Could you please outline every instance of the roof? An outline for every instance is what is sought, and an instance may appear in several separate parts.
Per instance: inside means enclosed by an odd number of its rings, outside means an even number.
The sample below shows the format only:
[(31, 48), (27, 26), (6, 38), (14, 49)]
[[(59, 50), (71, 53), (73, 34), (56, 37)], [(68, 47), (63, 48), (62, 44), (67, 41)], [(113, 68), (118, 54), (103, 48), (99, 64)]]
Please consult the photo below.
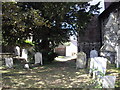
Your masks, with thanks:
[(115, 52), (115, 51), (114, 47), (109, 44), (108, 45), (107, 43), (103, 45), (100, 50), (101, 51), (114, 52)]
[(101, 18), (105, 18), (109, 16), (109, 14), (113, 11), (115, 11), (115, 9), (120, 8), (120, 1), (118, 2), (112, 2), (107, 9), (105, 9), (99, 16), (99, 20)]

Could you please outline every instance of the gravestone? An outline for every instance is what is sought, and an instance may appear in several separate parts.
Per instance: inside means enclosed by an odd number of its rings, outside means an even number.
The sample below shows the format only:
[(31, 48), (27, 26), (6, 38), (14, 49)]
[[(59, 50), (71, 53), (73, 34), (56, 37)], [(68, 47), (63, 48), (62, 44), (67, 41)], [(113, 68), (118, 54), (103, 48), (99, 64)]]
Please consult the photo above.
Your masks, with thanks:
[(27, 64), (25, 64), (24, 68), (29, 69), (29, 65)]
[(95, 50), (91, 50), (90, 53), (90, 58), (98, 57), (98, 52), (94, 49)]
[(22, 49), (22, 56), (20, 56), (26, 60), (26, 62), (28, 62), (27, 57), (28, 59), (28, 51), (26, 49)]
[(94, 58), (91, 58), (90, 61), (90, 68), (89, 72), (90, 76), (93, 74), (94, 64)]
[(116, 58), (116, 67), (119, 68), (120, 66), (120, 45), (118, 45), (116, 49), (117, 53)]
[(98, 52), (94, 49), (93, 48), (90, 52), (90, 68), (89, 73), (90, 75), (93, 74), (94, 64), (94, 57), (98, 57)]
[(102, 87), (105, 88), (114, 88), (115, 86), (116, 76), (105, 76), (103, 77), (102, 78)]
[(8, 68), (12, 68), (13, 64), (13, 59), (11, 58), (5, 58), (5, 63)]
[(95, 78), (97, 75), (97, 77), (103, 75), (105, 75), (106, 71), (107, 62), (108, 60), (106, 58), (102, 57), (93, 57), (95, 58), (91, 58), (90, 66), (90, 70), (89, 73), (91, 74), (92, 73), (93, 74), (93, 78)]
[(36, 52), (35, 55), (35, 64), (41, 63), (39, 64), (43, 65), (42, 58), (42, 53), (38, 52)]
[(17, 46), (15, 48), (15, 54), (16, 56), (20, 56), (20, 48), (21, 47)]
[(85, 53), (81, 51), (81, 53), (80, 51), (77, 55), (76, 65), (76, 69), (79, 68), (85, 68), (86, 66), (86, 54)]

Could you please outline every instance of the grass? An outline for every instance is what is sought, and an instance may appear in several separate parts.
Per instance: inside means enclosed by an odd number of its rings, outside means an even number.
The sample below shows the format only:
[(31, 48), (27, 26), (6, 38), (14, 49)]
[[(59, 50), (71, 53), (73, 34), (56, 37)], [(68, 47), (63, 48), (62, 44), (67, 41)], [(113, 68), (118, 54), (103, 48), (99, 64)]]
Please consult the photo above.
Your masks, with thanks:
[[(85, 69), (80, 69), (76, 70), (75, 65), (75, 61), (71, 60), (72, 61), (63, 62), (59, 62), (55, 61), (51, 64), (43, 65), (45, 66), (34, 67), (31, 69), (27, 70), (22, 68), (22, 67), (18, 65), (15, 69), (9, 69), (3, 68), (2, 70), (3, 76), (2, 74), (3, 82), (3, 87), (6, 88), (84, 88), (90, 85), (88, 83), (90, 79), (89, 78), (87, 75), (87, 70)], [(19, 67), (21, 68), (18, 68)]]
[(116, 76), (116, 80), (115, 85), (116, 88), (120, 87), (120, 68), (116, 68), (115, 64), (110, 64), (108, 63), (107, 69), (108, 68), (106, 72), (106, 75), (115, 76)]
[[(2, 80), (3, 88), (9, 88), (7, 89), (16, 88), (93, 88), (94, 86), (92, 84), (92, 79), (88, 77), (88, 69), (76, 69), (75, 65), (75, 61), (74, 60), (70, 60), (65, 62), (60, 62), (54, 61), (53, 63), (44, 65), (43, 66), (33, 67), (32, 67), (29, 69), (28, 70), (23, 68), (24, 67), (20, 65), (22, 64), (18, 64), (14, 66), (16, 68), (12, 69), (8, 69), (5, 67), (0, 67), (0, 71), (2, 74)], [(114, 86), (119, 87), (120, 87), (120, 79), (119, 74), (120, 76), (120, 70), (113, 67), (115, 66), (109, 66), (106, 74), (109, 75), (115, 75), (117, 76), (116, 85)]]

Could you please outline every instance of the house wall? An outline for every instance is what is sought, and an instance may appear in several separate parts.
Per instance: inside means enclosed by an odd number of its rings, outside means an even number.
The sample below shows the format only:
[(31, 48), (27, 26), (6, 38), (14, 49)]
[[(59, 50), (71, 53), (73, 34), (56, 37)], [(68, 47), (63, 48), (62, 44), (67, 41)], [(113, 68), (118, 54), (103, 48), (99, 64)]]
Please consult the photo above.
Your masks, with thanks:
[(66, 46), (66, 56), (72, 56), (77, 54), (78, 50), (77, 45), (77, 41), (75, 40), (71, 40), (71, 42), (69, 46)]
[(59, 46), (55, 48), (55, 51), (58, 55), (63, 56), (72, 56), (76, 54), (77, 54), (78, 50), (77, 44), (77, 40), (70, 40), (69, 44), (70, 43), (69, 45), (59, 45)]
[(59, 46), (55, 48), (55, 53), (56, 53), (61, 56), (65, 56), (66, 51), (66, 47), (63, 45), (59, 45)]

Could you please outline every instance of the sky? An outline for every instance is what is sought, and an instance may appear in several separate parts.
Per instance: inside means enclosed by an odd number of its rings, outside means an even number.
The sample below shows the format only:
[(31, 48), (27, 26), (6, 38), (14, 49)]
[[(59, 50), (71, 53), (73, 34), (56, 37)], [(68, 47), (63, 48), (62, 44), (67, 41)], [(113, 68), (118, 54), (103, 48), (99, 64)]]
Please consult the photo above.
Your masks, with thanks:
[(97, 2), (101, 2), (99, 6), (99, 7), (103, 7), (100, 9), (100, 13), (102, 13), (103, 12), (105, 7), (104, 6), (104, 0), (93, 0), (89, 2), (91, 3), (89, 4), (93, 5), (99, 3)]
[[(100, 13), (102, 13), (104, 11), (104, 0), (92, 0), (92, 1), (90, 1), (91, 5), (97, 4), (98, 2), (102, 2), (100, 3), (100, 7), (103, 7), (101, 8)], [(44, 1), (44, 0), (16, 0), (16, 1), (23, 1), (26, 2), (26, 1), (34, 1), (34, 2), (37, 1), (38, 2), (38, 1)], [(55, 1), (72, 1), (72, 0), (55, 0)], [(89, 1), (89, 0), (78, 0), (78, 1)], [(5, 0), (5, 1), (15, 1), (15, 0)], [(46, 1), (52, 1), (52, 0), (46, 0)], [(105, 0), (105, 1), (111, 1), (111, 0)], [(54, 1), (54, 0), (53, 0)], [(77, 1), (77, 0), (76, 0)]]

